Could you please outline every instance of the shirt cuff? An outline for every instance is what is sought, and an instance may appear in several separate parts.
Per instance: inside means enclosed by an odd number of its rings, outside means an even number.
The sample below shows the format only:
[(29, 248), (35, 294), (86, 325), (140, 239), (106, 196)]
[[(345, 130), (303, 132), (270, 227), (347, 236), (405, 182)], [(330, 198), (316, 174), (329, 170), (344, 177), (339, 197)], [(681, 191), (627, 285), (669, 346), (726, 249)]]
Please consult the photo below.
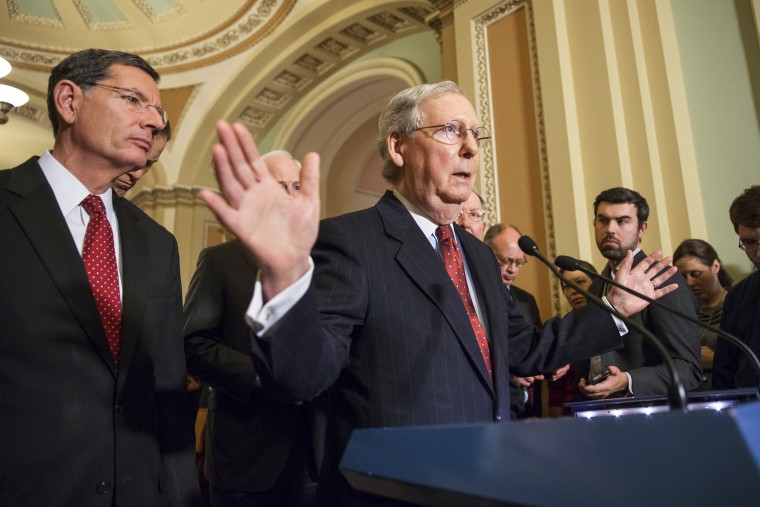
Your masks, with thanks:
[(255, 282), (253, 296), (245, 315), (246, 323), (258, 336), (262, 336), (270, 329), (305, 295), (310, 285), (314, 270), (313, 260), (309, 257), (309, 268), (304, 275), (291, 285), (264, 304), (261, 283), (258, 273)]
[[(622, 336), (628, 333), (627, 327), (623, 321), (613, 314), (610, 314), (619, 332), (620, 336)], [(608, 308), (616, 312), (617, 310), (609, 301), (606, 296), (602, 296), (602, 300)]]

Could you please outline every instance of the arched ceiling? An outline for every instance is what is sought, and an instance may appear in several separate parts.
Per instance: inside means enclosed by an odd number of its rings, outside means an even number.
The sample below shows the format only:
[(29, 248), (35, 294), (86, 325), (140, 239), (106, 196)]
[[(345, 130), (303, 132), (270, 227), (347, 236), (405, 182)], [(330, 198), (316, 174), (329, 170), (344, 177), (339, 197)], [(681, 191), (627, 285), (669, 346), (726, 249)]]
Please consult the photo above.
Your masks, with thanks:
[[(14, 71), (1, 81), (23, 88), (32, 96), (30, 103), (11, 112), (15, 138), (41, 138), (42, 147), (49, 147), (50, 138), (45, 99), (49, 70), (69, 53), (94, 46), (139, 53), (161, 73), (161, 98), (174, 127), (174, 138), (162, 157), (162, 173), (145, 178), (156, 184), (194, 184), (200, 166), (208, 167), (215, 123), (220, 118), (244, 123), (258, 140), (269, 134), (295, 111), (311, 107), (303, 103), (326, 83), (358, 61), (385, 46), (417, 40), (414, 35), (433, 32), (429, 25), (435, 23), (439, 1), (355, 0), (0, 0), (0, 54), (14, 65)], [(403, 60), (417, 66), (439, 61), (438, 47), (407, 47)], [(377, 95), (389, 96), (388, 80), (381, 79), (383, 72), (378, 70), (376, 94), (363, 76), (361, 86), (377, 108)], [(348, 94), (357, 86), (343, 79)], [(340, 96), (340, 90), (332, 88), (330, 97)], [(392, 69), (389, 75), (395, 76), (398, 69)]]
[(284, 19), (297, 0), (75, 0), (54, 2), (50, 0), (6, 0), (2, 34), (0, 41), (5, 47), (5, 57), (23, 68), (47, 70), (72, 51), (89, 47), (117, 49), (140, 54), (162, 73), (176, 72), (220, 61), (253, 45), (264, 37)]

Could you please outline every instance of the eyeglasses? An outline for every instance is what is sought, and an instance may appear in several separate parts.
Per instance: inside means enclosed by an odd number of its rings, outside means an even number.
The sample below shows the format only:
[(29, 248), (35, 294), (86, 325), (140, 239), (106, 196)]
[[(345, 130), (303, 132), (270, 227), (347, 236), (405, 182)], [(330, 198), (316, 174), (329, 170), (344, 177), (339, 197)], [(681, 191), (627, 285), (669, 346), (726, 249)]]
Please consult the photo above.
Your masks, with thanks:
[(434, 128), (439, 129), (432, 135), (435, 139), (446, 144), (454, 144), (466, 141), (467, 131), (471, 132), (474, 140), (480, 146), (482, 142), (490, 138), (489, 131), (484, 127), (480, 127), (473, 129), (468, 129), (464, 123), (458, 120), (451, 120), (445, 124), (419, 127), (413, 130), (431, 129)]
[(141, 93), (135, 90), (119, 87), (98, 83), (92, 85), (108, 89), (121, 93), (121, 98), (128, 109), (135, 112), (143, 112), (147, 111), (149, 107), (153, 107), (157, 111), (161, 118), (163, 123), (162, 128), (165, 128), (168, 122), (168, 116), (165, 110), (160, 107), (150, 103), (148, 101)]
[(520, 259), (506, 258), (502, 258), (497, 255), (497, 260), (500, 266), (505, 267), (510, 265), (514, 265), (518, 269), (525, 265), (529, 261), (525, 258)]
[(474, 209), (469, 211), (461, 210), (458, 215), (458, 219), (462, 219), (465, 214), (467, 214), (470, 220), (474, 222), (479, 222), (483, 221), (485, 216), (488, 213), (482, 209)]
[(745, 251), (757, 249), (759, 244), (758, 240), (752, 239), (739, 239), (739, 243), (738, 246), (740, 249)]

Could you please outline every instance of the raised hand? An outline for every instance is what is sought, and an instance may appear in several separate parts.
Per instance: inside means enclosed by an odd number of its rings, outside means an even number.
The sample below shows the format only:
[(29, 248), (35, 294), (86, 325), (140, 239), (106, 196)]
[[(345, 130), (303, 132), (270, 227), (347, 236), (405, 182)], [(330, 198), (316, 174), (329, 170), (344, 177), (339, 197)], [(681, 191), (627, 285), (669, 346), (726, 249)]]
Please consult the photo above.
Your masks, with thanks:
[[(621, 284), (652, 299), (657, 299), (677, 289), (678, 285), (674, 283), (663, 287), (659, 286), (675, 274), (678, 269), (674, 266), (667, 267), (673, 259), (669, 257), (661, 258), (662, 254), (660, 251), (655, 251), (632, 268), (633, 255), (629, 249), (619, 268), (614, 280)], [(629, 316), (643, 310), (649, 303), (614, 286), (606, 297), (618, 312), (625, 316)]]
[(259, 267), (264, 299), (268, 300), (296, 281), (309, 269), (308, 257), (317, 237), (320, 207), (319, 192), (319, 156), (315, 153), (308, 153), (302, 163), (300, 178), (300, 191), (291, 196), (283, 191), (280, 185), (270, 174), (248, 130), (242, 125), (220, 121), (216, 126), (220, 142), (213, 147), (215, 173), (222, 196), (210, 190), (202, 190), (199, 195), (222, 223), (234, 233), (253, 257)]

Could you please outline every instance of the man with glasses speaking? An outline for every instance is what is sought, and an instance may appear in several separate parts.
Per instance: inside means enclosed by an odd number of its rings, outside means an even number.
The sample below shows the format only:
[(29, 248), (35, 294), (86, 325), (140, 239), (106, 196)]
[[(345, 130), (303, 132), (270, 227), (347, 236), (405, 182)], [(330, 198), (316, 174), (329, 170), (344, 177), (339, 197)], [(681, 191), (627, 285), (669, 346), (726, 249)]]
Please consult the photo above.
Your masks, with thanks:
[[(480, 167), (479, 153), (489, 136), (466, 97), (453, 82), (419, 85), (399, 92), (380, 115), (378, 145), (384, 163), (383, 176), (395, 186), (373, 208), (319, 221), (319, 158), (314, 152), (305, 157), (301, 174), (301, 191), (293, 197), (274, 191), (277, 183), (269, 176), (244, 125), (217, 124), (220, 143), (214, 147), (215, 169), (223, 196), (205, 190), (200, 195), (252, 253), (260, 268), (251, 305), (245, 315), (251, 329), (251, 344), (255, 364), (265, 390), (283, 400), (308, 400), (328, 389), (328, 435), (318, 493), (323, 505), (386, 505), (382, 499), (352, 490), (339, 470), (339, 462), (353, 428), (470, 423), (509, 420), (509, 370), (532, 376), (598, 351), (609, 350), (621, 344), (620, 332), (609, 314), (591, 304), (537, 331), (509, 312), (496, 260), (487, 246), (454, 223), (471, 192)], [(623, 267), (626, 283), (657, 298), (671, 289), (656, 290), (645, 270), (654, 263), (654, 273), (664, 268), (651, 257), (642, 266), (629, 271), (630, 262)], [(627, 315), (643, 306), (621, 291), (609, 295), (611, 303)]]

